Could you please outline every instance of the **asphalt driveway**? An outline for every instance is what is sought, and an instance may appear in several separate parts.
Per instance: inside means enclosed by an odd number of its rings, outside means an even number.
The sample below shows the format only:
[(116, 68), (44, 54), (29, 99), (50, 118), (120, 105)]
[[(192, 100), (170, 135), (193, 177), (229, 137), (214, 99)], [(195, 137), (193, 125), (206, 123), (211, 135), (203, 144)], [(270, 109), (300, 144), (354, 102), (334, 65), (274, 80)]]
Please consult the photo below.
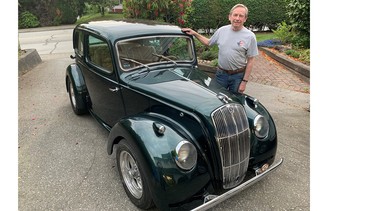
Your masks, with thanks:
[[(91, 116), (76, 116), (72, 111), (64, 82), (65, 68), (74, 61), (69, 58), (69, 54), (56, 54), (52, 55), (42, 55), (43, 62), (32, 70), (19, 77), (18, 82), (18, 148), (18, 210), (137, 210), (127, 197), (120, 182), (113, 156), (108, 156), (106, 152), (106, 139), (108, 134)], [(268, 109), (273, 116), (277, 126), (279, 141), (277, 158), (284, 157), (284, 164), (271, 175), (248, 189), (212, 209), (219, 210), (310, 210), (310, 114), (307, 110), (310, 100), (309, 94), (256, 83), (250, 82), (246, 91), (260, 100)]]

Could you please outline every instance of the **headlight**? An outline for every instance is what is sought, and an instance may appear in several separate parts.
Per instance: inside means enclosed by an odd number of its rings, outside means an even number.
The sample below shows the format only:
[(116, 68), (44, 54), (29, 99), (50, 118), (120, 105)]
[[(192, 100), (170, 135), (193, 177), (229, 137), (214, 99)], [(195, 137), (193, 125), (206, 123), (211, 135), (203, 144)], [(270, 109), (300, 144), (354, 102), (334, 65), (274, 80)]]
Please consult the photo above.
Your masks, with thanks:
[(258, 115), (254, 120), (254, 128), (255, 134), (258, 138), (262, 139), (267, 137), (269, 132), (269, 124), (267, 120), (264, 116), (260, 115)]
[(193, 168), (196, 165), (197, 161), (197, 152), (195, 146), (189, 142), (185, 140), (183, 140), (176, 146), (175, 151), (176, 152), (175, 157), (176, 164), (182, 169), (185, 170), (189, 170)]

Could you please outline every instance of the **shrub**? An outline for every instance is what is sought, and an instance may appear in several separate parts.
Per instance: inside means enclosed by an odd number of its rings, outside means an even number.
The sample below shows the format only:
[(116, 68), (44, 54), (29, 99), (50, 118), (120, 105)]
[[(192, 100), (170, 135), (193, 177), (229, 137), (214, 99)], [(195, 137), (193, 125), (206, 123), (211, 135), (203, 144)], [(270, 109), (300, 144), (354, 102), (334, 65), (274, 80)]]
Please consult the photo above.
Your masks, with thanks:
[(272, 30), (273, 32), (276, 36), (278, 38), (284, 43), (290, 43), (292, 40), (294, 36), (294, 34), (292, 32), (292, 26), (289, 25), (284, 21), (279, 24), (278, 23), (278, 28), (276, 30)]
[(40, 24), (40, 23), (37, 17), (31, 13), (27, 11), (21, 13), (18, 23), (18, 25), (20, 29), (25, 28), (34, 28), (39, 26)]
[(216, 58), (217, 58), (217, 54), (215, 54), (215, 52), (208, 50), (210, 51), (206, 51), (202, 52), (201, 56), (200, 54), (200, 59), (207, 60), (212, 60)]
[(211, 61), (211, 66), (217, 67), (218, 65), (218, 59), (217, 58)]
[(310, 63), (310, 49), (306, 49), (306, 50), (301, 51), (301, 54), (299, 59), (304, 62), (308, 64)]
[(285, 53), (286, 54), (295, 58), (299, 58), (300, 57), (300, 53), (297, 51), (293, 50), (289, 49), (291, 50), (286, 50)]
[(297, 48), (310, 48), (310, 40), (309, 36), (302, 34), (296, 34), (292, 39), (291, 41), (292, 45), (296, 47)]

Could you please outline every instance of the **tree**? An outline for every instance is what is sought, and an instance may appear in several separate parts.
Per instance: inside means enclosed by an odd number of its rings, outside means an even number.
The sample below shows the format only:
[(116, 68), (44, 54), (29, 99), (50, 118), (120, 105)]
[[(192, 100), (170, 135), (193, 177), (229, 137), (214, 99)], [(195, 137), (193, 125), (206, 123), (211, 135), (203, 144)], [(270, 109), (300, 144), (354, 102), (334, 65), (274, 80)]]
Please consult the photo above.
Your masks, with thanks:
[(19, 7), (18, 15), (22, 14), (25, 12), (29, 12), (37, 17), (38, 21), (39, 21), (41, 26), (47, 26), (65, 24), (70, 24), (75, 23), (76, 19), (78, 15), (82, 15), (84, 6), (84, 0), (41, 0), (37, 1), (33, 0), (19, 0)]
[(247, 6), (249, 10), (249, 16), (244, 26), (253, 26), (257, 28), (262, 28), (265, 26), (272, 28), (276, 27), (278, 23), (282, 22), (286, 17), (286, 4), (285, 0), (247, 0), (243, 1), (237, 0), (197, 0), (192, 2), (191, 11), (188, 15), (188, 22), (192, 28), (199, 29), (206, 29), (207, 32), (210, 29), (216, 29), (224, 25), (229, 24), (228, 16), (231, 8), (236, 4), (241, 3)]
[(287, 10), (288, 19), (290, 24), (292, 28), (292, 31), (295, 35), (292, 41), (292, 44), (298, 48), (310, 48), (310, 1), (308, 0), (288, 0)]
[(185, 17), (186, 11), (190, 6), (191, 0), (123, 0), (123, 12), (125, 17), (132, 18), (136, 18), (154, 20), (163, 20), (167, 22), (176, 24), (180, 26), (185, 24)]
[(306, 35), (310, 35), (310, 0), (289, 0), (289, 2), (287, 5), (287, 10), (288, 10), (287, 14), (290, 22), (293, 28), (300, 33)]
[(100, 12), (103, 17), (105, 13), (105, 8), (108, 7), (118, 4), (118, 0), (84, 0), (85, 2), (98, 6)]

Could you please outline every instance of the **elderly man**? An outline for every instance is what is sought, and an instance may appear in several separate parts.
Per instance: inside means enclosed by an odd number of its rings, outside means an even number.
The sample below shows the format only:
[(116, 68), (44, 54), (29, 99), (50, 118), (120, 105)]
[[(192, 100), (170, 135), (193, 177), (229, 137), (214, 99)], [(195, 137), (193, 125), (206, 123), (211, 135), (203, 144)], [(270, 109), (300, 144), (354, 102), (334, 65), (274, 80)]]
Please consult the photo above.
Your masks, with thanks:
[(183, 28), (182, 31), (186, 33), (195, 36), (203, 45), (210, 46), (217, 44), (219, 48), (218, 64), (218, 68), (216, 72), (216, 78), (217, 82), (229, 90), (234, 93), (241, 93), (245, 90), (254, 62), (254, 57), (258, 55), (257, 41), (254, 33), (243, 26), (246, 21), (248, 16), (248, 8), (242, 4), (236, 4), (230, 11), (228, 17), (231, 24), (219, 28), (210, 39), (189, 28)]

